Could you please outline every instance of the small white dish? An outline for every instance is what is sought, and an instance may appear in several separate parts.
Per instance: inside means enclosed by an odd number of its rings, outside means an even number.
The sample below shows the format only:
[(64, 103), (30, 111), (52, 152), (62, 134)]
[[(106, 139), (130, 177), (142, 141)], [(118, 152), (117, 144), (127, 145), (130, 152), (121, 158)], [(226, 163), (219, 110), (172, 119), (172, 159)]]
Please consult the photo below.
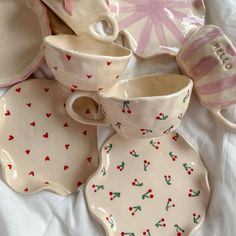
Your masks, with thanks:
[(0, 2), (0, 87), (8, 86), (26, 79), (40, 66), (43, 61), (44, 53), (43, 46), (43, 38), (48, 35), (50, 35), (50, 28), (46, 9), (40, 0), (4, 0)]
[[(56, 80), (34, 79), (16, 85), (9, 90), (0, 100), (0, 131), (1, 135), (0, 150), (0, 162), (3, 168), (3, 176), (6, 182), (16, 191), (22, 193), (30, 193), (44, 189), (50, 190), (62, 195), (67, 195), (75, 191), (80, 184), (84, 183), (91, 174), (96, 170), (97, 164), (96, 128), (80, 124), (72, 120), (67, 114), (65, 108), (65, 101), (70, 92), (66, 90)], [(95, 114), (89, 103), (90, 110), (86, 109), (89, 101), (84, 101), (83, 105), (76, 108), (87, 117), (93, 117)]]
[(208, 183), (207, 172), (196, 151), (178, 133), (171, 133), (167, 135), (152, 139), (126, 139), (116, 134), (106, 141), (101, 150), (100, 163), (98, 170), (89, 180), (86, 186), (86, 197), (89, 209), (94, 217), (100, 222), (109, 236), (154, 236), (158, 235), (165, 236), (187, 236), (202, 224), (207, 208), (210, 195), (210, 191)]

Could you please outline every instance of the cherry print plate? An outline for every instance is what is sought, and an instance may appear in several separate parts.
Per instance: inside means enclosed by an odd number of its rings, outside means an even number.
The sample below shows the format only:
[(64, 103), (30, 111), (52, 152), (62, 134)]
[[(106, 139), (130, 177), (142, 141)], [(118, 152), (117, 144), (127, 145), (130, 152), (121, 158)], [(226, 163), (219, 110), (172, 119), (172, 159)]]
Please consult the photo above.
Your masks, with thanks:
[(168, 53), (169, 54), (176, 55), (179, 49), (185, 40), (189, 32), (198, 28), (204, 25), (205, 17), (205, 8), (202, 0), (109, 0), (109, 5), (111, 10), (117, 17), (119, 28), (122, 32), (122, 33), (126, 38), (130, 48), (139, 56), (144, 58), (154, 56), (158, 54)]
[(43, 42), (44, 37), (50, 34), (49, 22), (45, 6), (38, 0), (1, 0), (0, 3), (0, 87), (5, 87), (26, 79), (38, 68), (43, 60), (44, 55)]
[(93, 216), (104, 226), (107, 235), (112, 236), (154, 236), (158, 235), (165, 236), (187, 236), (202, 223), (207, 209), (210, 193), (207, 176), (207, 172), (195, 150), (177, 133), (173, 133), (153, 139), (125, 139), (117, 135), (112, 136), (102, 147), (100, 159), (100, 166), (96, 173), (89, 180), (86, 186), (86, 196), (88, 205)]
[[(64, 103), (70, 91), (64, 89), (58, 82), (51, 80), (34, 79), (16, 85), (9, 90), (0, 100), (0, 132), (1, 136), (0, 149), (0, 159), (3, 169), (4, 180), (15, 190), (21, 193), (27, 193), (47, 189), (62, 195), (66, 195), (76, 191), (77, 187), (82, 183), (96, 170), (97, 162), (96, 128), (80, 124), (71, 119), (66, 112)], [(88, 117), (93, 117), (93, 111), (82, 105), (78, 109)], [(84, 101), (85, 104), (90, 101)]]

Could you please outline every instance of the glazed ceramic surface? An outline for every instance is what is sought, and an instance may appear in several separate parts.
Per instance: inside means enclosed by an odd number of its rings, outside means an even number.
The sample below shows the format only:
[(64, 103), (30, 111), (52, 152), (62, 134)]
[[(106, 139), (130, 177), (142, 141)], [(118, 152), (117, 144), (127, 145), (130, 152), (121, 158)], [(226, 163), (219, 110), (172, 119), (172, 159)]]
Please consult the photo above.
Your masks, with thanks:
[(45, 36), (50, 34), (50, 30), (46, 10), (42, 3), (36, 0), (2, 0), (0, 3), (0, 87), (8, 86), (10, 85), (28, 78), (31, 73), (38, 68), (42, 61), (44, 55), (43, 44), (43, 39)]
[[(111, 89), (103, 91), (99, 93), (80, 92), (72, 94), (68, 99), (66, 108), (69, 115), (74, 119), (81, 123), (95, 125), (106, 125), (107, 123), (111, 124), (118, 134), (127, 138), (147, 138), (160, 136), (164, 134), (167, 134), (176, 129), (179, 125), (188, 107), (192, 90), (192, 82), (188, 77), (179, 75), (151, 75), (129, 80), (124, 80), (114, 85)], [(81, 97), (89, 97), (96, 101), (100, 106), (105, 117), (103, 120), (94, 120), (81, 117), (73, 108), (74, 102)]]
[[(86, 34), (90, 35), (98, 40), (106, 42), (114, 41), (118, 34), (118, 26), (116, 20), (112, 16), (108, 6), (105, 0), (78, 0), (80, 1), (74, 0), (42, 0), (45, 4), (59, 16), (77, 35)], [(110, 35), (102, 35), (97, 32), (94, 27), (96, 23), (101, 21), (105, 21), (112, 31)]]
[[(65, 110), (65, 101), (70, 92), (59, 86), (58, 82), (50, 80), (43, 80), (35, 79), (22, 83), (18, 84), (10, 89), (0, 100), (0, 131), (1, 135), (0, 152), (0, 159), (3, 170), (4, 178), (9, 185), (15, 190), (21, 193), (28, 193), (45, 189), (50, 190), (62, 195), (66, 195), (76, 191), (77, 187), (86, 180), (95, 171), (97, 164), (96, 128), (79, 124), (71, 119), (67, 114)], [(93, 117), (92, 110), (87, 108), (88, 103), (84, 100), (83, 106), (76, 107), (88, 117)]]
[(116, 134), (107, 141), (101, 149), (100, 166), (96, 173), (89, 180), (86, 186), (86, 195), (88, 206), (92, 214), (102, 225), (106, 231), (106, 235), (113, 236), (154, 236), (158, 235), (167, 236), (186, 236), (200, 225), (204, 218), (208, 203), (210, 192), (207, 177), (207, 172), (195, 150), (177, 133), (172, 133), (168, 135), (153, 139), (136, 139), (128, 140), (123, 138)]
[(236, 124), (234, 124), (225, 118), (221, 113), (221, 109), (236, 103), (236, 49), (228, 38), (219, 27), (212, 25), (208, 25), (203, 27), (190, 36), (188, 40), (181, 49), (177, 58), (179, 65), (184, 73), (193, 78), (195, 90), (202, 104), (211, 110), (215, 117), (226, 127), (232, 130), (236, 131)]
[(130, 50), (115, 44), (116, 43), (105, 43), (99, 42), (90, 37), (86, 36), (60, 35), (55, 36), (50, 36), (45, 38), (45, 55), (47, 63), (55, 77), (60, 83), (68, 87), (78, 90), (96, 91), (109, 88), (119, 80), (121, 74), (125, 68), (132, 54)]
[(140, 57), (150, 57), (158, 54), (167, 53), (174, 55), (177, 53), (183, 42), (185, 42), (187, 35), (190, 31), (195, 30), (204, 24), (205, 16), (205, 8), (202, 0), (173, 0), (169, 1), (157, 0), (109, 0), (110, 9), (117, 17), (119, 28), (126, 36), (133, 51)]

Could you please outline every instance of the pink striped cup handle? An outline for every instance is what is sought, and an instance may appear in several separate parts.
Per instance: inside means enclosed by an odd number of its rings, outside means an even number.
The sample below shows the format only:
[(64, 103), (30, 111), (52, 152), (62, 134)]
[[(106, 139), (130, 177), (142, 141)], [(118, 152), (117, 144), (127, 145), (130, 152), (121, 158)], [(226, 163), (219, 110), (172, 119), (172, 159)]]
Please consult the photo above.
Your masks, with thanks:
[(193, 33), (183, 45), (177, 56), (177, 61), (183, 73), (192, 78), (194, 83), (194, 90), (198, 97), (202, 105), (209, 109), (214, 116), (224, 127), (233, 132), (236, 132), (236, 124), (224, 117), (222, 113), (222, 109), (227, 108), (229, 105), (236, 104), (236, 49), (228, 38), (219, 27), (212, 25), (206, 25)]

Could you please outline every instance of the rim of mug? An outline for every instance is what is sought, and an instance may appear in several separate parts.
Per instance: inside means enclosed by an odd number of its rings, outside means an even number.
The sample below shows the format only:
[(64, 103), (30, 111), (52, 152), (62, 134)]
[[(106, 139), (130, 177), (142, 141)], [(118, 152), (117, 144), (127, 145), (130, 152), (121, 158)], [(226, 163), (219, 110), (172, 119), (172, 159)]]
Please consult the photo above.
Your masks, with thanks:
[[(57, 50), (63, 51), (65, 53), (69, 53), (72, 55), (77, 56), (81, 56), (86, 58), (90, 58), (103, 59), (107, 58), (115, 60), (123, 59), (127, 58), (128, 60), (132, 55), (133, 54), (131, 50), (127, 48), (117, 44), (114, 42), (105, 43), (97, 40), (87, 35), (79, 35), (81, 36), (66, 34), (62, 34), (64, 35), (50, 35), (45, 37), (44, 40), (45, 45), (47, 48), (47, 45)], [(99, 44), (104, 44), (104, 49), (109, 43), (113, 47), (117, 49), (123, 50), (126, 54), (127, 55), (115, 56), (103, 55), (91, 54), (70, 49), (66, 49), (62, 47), (57, 46), (52, 42), (48, 40), (51, 38), (67, 38), (65, 37), (72, 38), (72, 37), (75, 38), (87, 37), (91, 39), (96, 42), (101, 43)]]
[[(130, 101), (145, 100), (162, 99), (171, 98), (177, 96), (178, 96), (186, 90), (189, 89), (192, 91), (193, 85), (193, 81), (187, 76), (179, 74), (147, 74), (147, 75), (135, 77), (132, 79), (125, 79), (118, 82), (111, 87), (111, 88), (97, 92), (99, 93), (97, 94), (103, 98), (105, 98), (114, 99), (120, 101), (128, 100)], [(128, 81), (141, 80), (146, 78), (155, 77), (172, 77), (170, 76), (177, 77), (175, 78), (180, 77), (188, 79), (188, 83), (177, 91), (169, 94), (163, 95), (148, 96), (132, 97), (134, 98), (130, 97), (124, 98), (126, 97), (121, 97), (113, 95), (109, 96), (105, 95), (105, 93), (112, 89), (114, 86), (118, 86), (123, 83)]]

